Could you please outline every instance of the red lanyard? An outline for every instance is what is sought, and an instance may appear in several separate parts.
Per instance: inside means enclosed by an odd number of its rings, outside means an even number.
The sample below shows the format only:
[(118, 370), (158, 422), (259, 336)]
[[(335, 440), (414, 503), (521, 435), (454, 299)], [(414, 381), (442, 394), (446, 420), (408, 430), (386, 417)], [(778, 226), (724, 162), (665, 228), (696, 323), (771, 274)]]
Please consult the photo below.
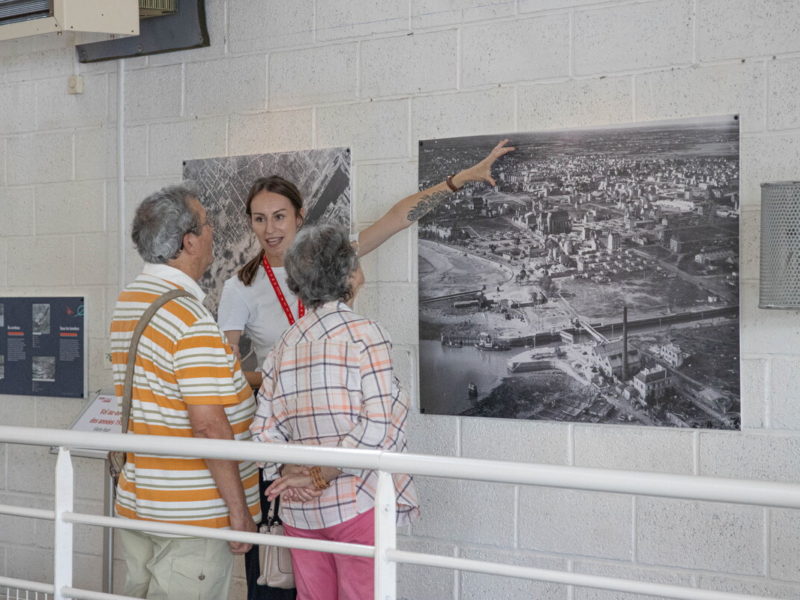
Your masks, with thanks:
[[(278, 300), (281, 305), (290, 325), (294, 325), (295, 319), (287, 302), (279, 284), (269, 263), (266, 256), (262, 256), (262, 263)], [(305, 308), (300, 299), (298, 299), (298, 318), (302, 318), (305, 313)]]

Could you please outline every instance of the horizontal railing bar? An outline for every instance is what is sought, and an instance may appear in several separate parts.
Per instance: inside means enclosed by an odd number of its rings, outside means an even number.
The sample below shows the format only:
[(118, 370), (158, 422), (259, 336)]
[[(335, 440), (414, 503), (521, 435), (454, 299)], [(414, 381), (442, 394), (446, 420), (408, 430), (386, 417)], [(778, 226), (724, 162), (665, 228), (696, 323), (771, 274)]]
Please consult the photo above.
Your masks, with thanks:
[(64, 521), (75, 524), (82, 524), (117, 528), (161, 534), (172, 534), (193, 537), (199, 537), (255, 544), (271, 545), (299, 549), (367, 557), (374, 557), (374, 547), (365, 545), (265, 534), (245, 532), (226, 529), (219, 529), (152, 521), (139, 520), (71, 512), (64, 512), (63, 517)]
[(12, 588), (22, 589), (40, 593), (43, 593), (53, 595), (55, 592), (55, 588), (53, 584), (49, 584), (0, 576), (0, 585)]
[(0, 504), (0, 514), (39, 519), (51, 520), (55, 520), (55, 511), (46, 509), (37, 509), (11, 505)]
[(139, 598), (113, 594), (99, 592), (77, 588), (67, 587), (61, 588), (62, 593), (65, 597), (83, 600), (140, 600)]
[(783, 483), (618, 470), (407, 454), (380, 451), (285, 444), (264, 444), (219, 440), (114, 434), (77, 432), (65, 430), (16, 427), (0, 427), (0, 441), (24, 444), (100, 449), (130, 450), (143, 453), (185, 456), (335, 466), (490, 482), (533, 485), (615, 493), (621, 493), (786, 508), (800, 508), (800, 485)]
[[(800, 508), (800, 485), (785, 483), (620, 470), (494, 461), (478, 459), (448, 458), (443, 463), (443, 457), (384, 452), (380, 459), (380, 469), (391, 472), (410, 472), (420, 475), (501, 483), (512, 483), (581, 490), (629, 494), (786, 508)], [(413, 459), (413, 466), (407, 463)]]
[(437, 555), (426, 554), (397, 550), (387, 550), (386, 555), (387, 559), (402, 563), (459, 570), (548, 582), (553, 583), (664, 597), (680, 600), (775, 600), (774, 597), (755, 596), (685, 587), (673, 585), (638, 581), (568, 572), (527, 567)]

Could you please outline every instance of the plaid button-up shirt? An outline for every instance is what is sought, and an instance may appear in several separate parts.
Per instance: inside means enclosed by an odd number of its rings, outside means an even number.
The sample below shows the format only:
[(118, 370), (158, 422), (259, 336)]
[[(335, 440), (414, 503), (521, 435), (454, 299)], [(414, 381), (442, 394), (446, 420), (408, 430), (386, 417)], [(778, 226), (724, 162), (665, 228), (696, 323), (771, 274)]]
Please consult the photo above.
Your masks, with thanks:
[[(336, 447), (378, 449), (401, 452), (406, 451), (405, 425), (409, 401), (393, 373), (390, 338), (377, 323), (356, 314), (342, 302), (331, 302), (311, 311), (286, 331), (264, 361), (264, 382), (257, 395), (258, 409), (250, 430), (255, 440), (268, 443), (291, 443)], [(373, 508), (377, 484), (377, 472), (345, 469), (318, 498), (305, 502), (281, 502), (281, 518), (288, 525), (304, 529), (326, 528), (346, 521)], [(397, 495), (398, 524), (405, 524), (418, 513), (417, 495), (410, 475), (398, 474), (393, 476)], [(277, 478), (279, 465), (268, 462), (265, 466), (265, 479)]]

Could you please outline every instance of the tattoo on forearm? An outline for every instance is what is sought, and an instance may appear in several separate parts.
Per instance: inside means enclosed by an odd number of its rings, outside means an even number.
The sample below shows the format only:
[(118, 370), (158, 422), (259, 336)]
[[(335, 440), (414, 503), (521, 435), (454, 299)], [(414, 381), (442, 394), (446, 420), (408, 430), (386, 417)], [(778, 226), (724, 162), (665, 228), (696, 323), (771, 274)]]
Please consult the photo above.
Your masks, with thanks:
[(417, 204), (409, 210), (407, 217), (408, 220), (412, 222), (417, 221), (427, 214), (443, 202), (447, 197), (451, 195), (449, 191), (439, 191), (428, 194), (422, 196)]

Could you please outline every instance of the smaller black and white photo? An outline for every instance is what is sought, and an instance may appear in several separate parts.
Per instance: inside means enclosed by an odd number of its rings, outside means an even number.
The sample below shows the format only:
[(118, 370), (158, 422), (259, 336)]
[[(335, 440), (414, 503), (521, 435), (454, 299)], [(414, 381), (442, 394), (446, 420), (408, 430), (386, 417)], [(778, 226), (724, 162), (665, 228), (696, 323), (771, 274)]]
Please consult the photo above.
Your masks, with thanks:
[(0, 355), (0, 380), (3, 380), (5, 377), (4, 369), (5, 367), (4, 363), (5, 361), (5, 357), (4, 355)]
[(53, 356), (34, 356), (32, 359), (32, 381), (47, 382), (55, 382), (56, 362), (56, 358)]
[(4, 304), (0, 302), (0, 328), (5, 327), (4, 318)]
[(51, 331), (51, 308), (49, 303), (34, 303), (32, 306), (32, 320), (33, 326), (32, 331), (33, 335), (49, 335)]

